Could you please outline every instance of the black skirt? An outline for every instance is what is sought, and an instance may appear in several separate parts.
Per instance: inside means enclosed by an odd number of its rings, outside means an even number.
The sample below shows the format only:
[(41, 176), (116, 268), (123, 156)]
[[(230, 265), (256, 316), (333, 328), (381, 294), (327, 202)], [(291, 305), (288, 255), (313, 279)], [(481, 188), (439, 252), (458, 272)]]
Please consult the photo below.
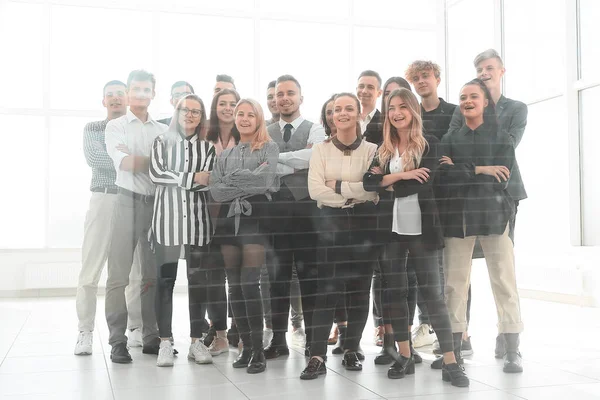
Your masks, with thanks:
[(215, 246), (228, 245), (242, 246), (248, 244), (256, 244), (265, 245), (269, 242), (270, 224), (269, 210), (273, 203), (264, 195), (257, 195), (244, 199), (251, 204), (252, 209), (250, 215), (241, 214), (239, 218), (239, 224), (237, 236), (235, 230), (236, 216), (227, 217), (231, 203), (223, 203), (220, 208), (219, 215), (217, 219), (215, 232), (212, 242)]

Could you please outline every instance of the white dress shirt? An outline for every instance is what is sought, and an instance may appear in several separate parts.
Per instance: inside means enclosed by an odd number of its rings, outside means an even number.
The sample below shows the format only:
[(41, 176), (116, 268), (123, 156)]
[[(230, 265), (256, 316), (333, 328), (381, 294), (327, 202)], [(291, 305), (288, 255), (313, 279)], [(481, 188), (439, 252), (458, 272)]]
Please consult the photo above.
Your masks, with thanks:
[(155, 186), (150, 179), (149, 175), (149, 171), (135, 173), (131, 171), (125, 171), (120, 168), (121, 162), (128, 154), (117, 149), (117, 145), (125, 145), (130, 151), (132, 155), (150, 157), (153, 142), (156, 137), (168, 130), (168, 126), (153, 120), (149, 114), (146, 123), (140, 121), (129, 109), (125, 115), (108, 122), (105, 133), (106, 148), (109, 155), (113, 161), (117, 176), (115, 184), (119, 187), (143, 195), (154, 195), (155, 190)]
[[(285, 152), (279, 154), (279, 163), (277, 169), (277, 173), (281, 176), (292, 174), (297, 170), (308, 169), (310, 159), (312, 152), (312, 148), (301, 149), (301, 150)], [(307, 146), (312, 146), (315, 144), (323, 142), (326, 138), (326, 134), (322, 125), (315, 123), (314, 122), (309, 132), (309, 136), (307, 142)], [(280, 119), (278, 123), (283, 137), (284, 132), (284, 128), (288, 123), (292, 125), (291, 135), (293, 136), (297, 129), (305, 120), (302, 116), (300, 116), (291, 122), (287, 122)]]
[(377, 110), (377, 108), (374, 108), (366, 117), (364, 120), (360, 119), (361, 133), (364, 135), (368, 125), (371, 121), (373, 117)]
[[(400, 235), (422, 235), (422, 230), (421, 211), (418, 199), (418, 194), (414, 194), (406, 197), (396, 197), (393, 210), (393, 222), (392, 231)], [(398, 149), (396, 149), (396, 153), (390, 162), (390, 173), (403, 172), (403, 165), (402, 158), (399, 154)]]

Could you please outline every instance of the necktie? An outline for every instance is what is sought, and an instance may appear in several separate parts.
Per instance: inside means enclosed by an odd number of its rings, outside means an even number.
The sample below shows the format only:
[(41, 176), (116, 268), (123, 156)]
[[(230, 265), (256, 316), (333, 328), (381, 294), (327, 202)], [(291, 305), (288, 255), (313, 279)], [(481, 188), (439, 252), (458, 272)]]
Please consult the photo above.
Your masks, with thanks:
[(293, 127), (292, 125), (288, 123), (284, 127), (284, 134), (283, 139), (286, 143), (290, 140), (291, 136), (291, 131)]

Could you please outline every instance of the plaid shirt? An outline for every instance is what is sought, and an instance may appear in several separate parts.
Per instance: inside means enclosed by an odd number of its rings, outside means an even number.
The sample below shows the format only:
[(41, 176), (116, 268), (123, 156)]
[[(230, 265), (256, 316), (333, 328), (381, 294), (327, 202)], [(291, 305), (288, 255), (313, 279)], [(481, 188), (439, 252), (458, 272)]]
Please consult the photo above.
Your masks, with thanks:
[(116, 172), (112, 160), (107, 153), (105, 141), (105, 129), (109, 119), (104, 119), (106, 120), (91, 122), (85, 125), (83, 136), (83, 145), (85, 158), (87, 163), (92, 169), (92, 176), (90, 190), (98, 188), (118, 189), (115, 184), (116, 176)]

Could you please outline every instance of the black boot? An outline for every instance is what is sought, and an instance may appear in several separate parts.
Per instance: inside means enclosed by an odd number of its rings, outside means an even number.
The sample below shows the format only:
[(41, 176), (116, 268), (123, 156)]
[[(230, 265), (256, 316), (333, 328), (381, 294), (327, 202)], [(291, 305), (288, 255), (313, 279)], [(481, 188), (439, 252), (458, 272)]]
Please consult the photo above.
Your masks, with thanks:
[(503, 371), (506, 373), (522, 373), (523, 371), (522, 359), (521, 355), (519, 351), (519, 344), (520, 342), (518, 333), (503, 333), (506, 343), (506, 352), (504, 355), (504, 364)]
[(265, 371), (266, 367), (266, 360), (265, 356), (264, 351), (261, 346), (258, 350), (253, 350), (251, 356), (250, 360), (247, 367), (247, 373), (252, 374), (260, 373)]
[(250, 362), (250, 360), (252, 356), (252, 349), (248, 347), (244, 347), (233, 364), (233, 368), (247, 368)]
[(344, 347), (345, 339), (347, 332), (347, 326), (341, 326), (341, 325), (337, 327), (339, 332), (338, 335), (338, 341), (335, 347), (332, 351), (332, 355), (333, 354), (337, 355), (344, 354)]
[[(464, 362), (461, 355), (462, 345), (462, 332), (460, 333), (453, 333), (453, 340), (454, 352), (457, 363), (462, 366)], [(443, 356), (441, 356), (432, 362), (431, 367), (433, 369), (442, 369), (443, 365)]]
[(388, 369), (388, 379), (399, 379), (403, 378), (407, 375), (414, 374), (415, 372), (415, 362), (413, 356), (407, 358), (401, 355), (399, 359)]
[(375, 358), (374, 363), (377, 365), (388, 365), (395, 361), (393, 360), (398, 358), (396, 346), (394, 339), (394, 335), (386, 333), (384, 336), (384, 343), (380, 352)]
[(290, 354), (289, 350), (285, 336), (285, 332), (274, 332), (273, 338), (270, 344), (264, 350), (264, 352), (266, 359), (272, 359), (277, 358), (281, 356), (286, 356)]
[(445, 364), (442, 365), (442, 380), (446, 382), (451, 382), (452, 385), (458, 387), (468, 387), (470, 384), (470, 382), (464, 371), (464, 368), (456, 363), (447, 365)]

